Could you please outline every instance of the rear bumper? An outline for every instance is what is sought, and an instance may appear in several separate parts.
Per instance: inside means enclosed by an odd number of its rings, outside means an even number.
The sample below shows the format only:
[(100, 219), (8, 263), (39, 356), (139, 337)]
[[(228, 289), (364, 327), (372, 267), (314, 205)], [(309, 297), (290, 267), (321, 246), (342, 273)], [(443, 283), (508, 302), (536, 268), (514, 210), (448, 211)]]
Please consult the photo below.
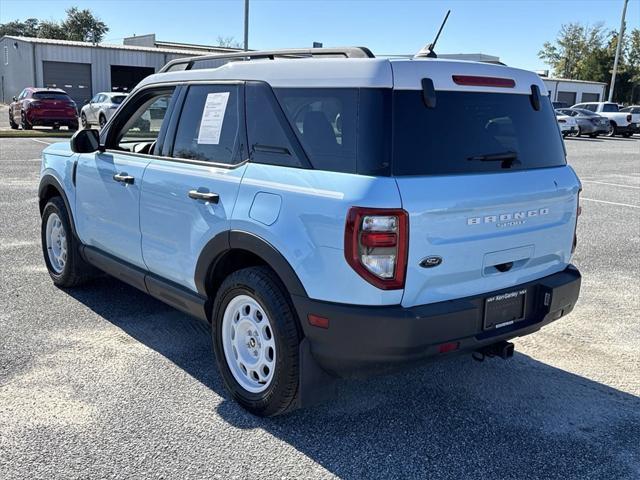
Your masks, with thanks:
[[(296, 296), (293, 299), (314, 359), (320, 367), (337, 376), (349, 376), (380, 372), (391, 369), (399, 364), (418, 361), (433, 357), (471, 351), (496, 342), (532, 333), (572, 311), (579, 295), (581, 275), (573, 265), (563, 271), (535, 281), (476, 296), (408, 308), (399, 305), (380, 307), (363, 306), (329, 303)], [(484, 299), (490, 296), (527, 288), (525, 320), (497, 329), (483, 330)], [(328, 329), (310, 326), (307, 320), (309, 313), (330, 319)], [(441, 345), (455, 343), (458, 348), (447, 353), (441, 353)]]
[(67, 125), (78, 125), (78, 117), (74, 115), (68, 115), (64, 114), (56, 115), (51, 115), (29, 114), (27, 111), (26, 117), (29, 123), (33, 125), (42, 126)]

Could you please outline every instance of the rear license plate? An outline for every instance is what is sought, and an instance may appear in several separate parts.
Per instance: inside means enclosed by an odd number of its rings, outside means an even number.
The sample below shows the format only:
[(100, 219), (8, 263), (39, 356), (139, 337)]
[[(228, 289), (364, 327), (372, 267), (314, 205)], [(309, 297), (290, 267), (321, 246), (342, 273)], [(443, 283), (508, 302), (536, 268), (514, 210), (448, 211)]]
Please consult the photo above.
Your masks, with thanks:
[(484, 329), (495, 329), (507, 326), (524, 319), (525, 315), (526, 295), (527, 290), (523, 289), (489, 297), (485, 299), (484, 320)]

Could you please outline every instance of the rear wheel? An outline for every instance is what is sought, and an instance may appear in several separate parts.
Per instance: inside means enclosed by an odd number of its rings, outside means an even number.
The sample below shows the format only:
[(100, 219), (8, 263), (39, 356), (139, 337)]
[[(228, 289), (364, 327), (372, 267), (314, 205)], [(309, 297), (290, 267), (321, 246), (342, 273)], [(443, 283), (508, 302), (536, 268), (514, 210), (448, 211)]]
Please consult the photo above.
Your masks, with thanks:
[(608, 131), (606, 135), (607, 137), (611, 137), (615, 136), (616, 132), (616, 123), (612, 121), (610, 121), (609, 127)]
[(295, 408), (295, 400), (297, 393), (299, 365), (298, 350), (300, 339), (297, 319), (284, 287), (275, 274), (267, 267), (251, 267), (234, 272), (221, 284), (215, 299), (212, 318), (212, 335), (217, 364), (227, 387), (236, 401), (253, 414), (261, 416), (272, 416), (282, 414)]
[(41, 228), (41, 238), (43, 254), (48, 271), (55, 285), (61, 287), (73, 287), (81, 284), (91, 276), (92, 268), (84, 262), (79, 253), (79, 246), (72, 233), (69, 217), (63, 200), (59, 197), (52, 197), (43, 209)]
[(22, 113), (21, 116), (21, 126), (23, 130), (30, 130), (32, 129), (32, 125), (28, 122), (24, 113)]

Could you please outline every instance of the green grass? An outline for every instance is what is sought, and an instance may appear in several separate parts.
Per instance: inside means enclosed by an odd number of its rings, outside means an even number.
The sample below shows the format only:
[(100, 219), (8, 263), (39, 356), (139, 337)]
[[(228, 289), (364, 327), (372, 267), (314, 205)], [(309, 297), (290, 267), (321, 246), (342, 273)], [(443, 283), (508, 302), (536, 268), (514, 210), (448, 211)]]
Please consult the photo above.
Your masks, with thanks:
[(68, 131), (64, 130), (60, 131), (48, 130), (0, 130), (0, 138), (28, 138), (47, 137), (70, 138), (76, 131)]

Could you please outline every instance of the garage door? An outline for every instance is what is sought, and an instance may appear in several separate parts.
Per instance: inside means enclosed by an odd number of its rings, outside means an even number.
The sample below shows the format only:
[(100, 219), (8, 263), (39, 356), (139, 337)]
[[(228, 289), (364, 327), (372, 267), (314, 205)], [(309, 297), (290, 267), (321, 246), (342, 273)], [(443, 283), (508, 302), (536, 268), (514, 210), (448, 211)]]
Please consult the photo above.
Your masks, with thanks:
[(600, 101), (599, 94), (597, 93), (582, 93), (581, 103), (582, 102), (598, 102)]
[(575, 92), (558, 91), (557, 97), (557, 101), (566, 103), (568, 106), (572, 106), (576, 104), (576, 92)]
[(43, 61), (43, 82), (45, 87), (60, 88), (67, 92), (74, 100), (80, 106), (87, 100), (91, 99), (92, 95), (91, 82), (91, 65), (83, 63), (57, 62)]

